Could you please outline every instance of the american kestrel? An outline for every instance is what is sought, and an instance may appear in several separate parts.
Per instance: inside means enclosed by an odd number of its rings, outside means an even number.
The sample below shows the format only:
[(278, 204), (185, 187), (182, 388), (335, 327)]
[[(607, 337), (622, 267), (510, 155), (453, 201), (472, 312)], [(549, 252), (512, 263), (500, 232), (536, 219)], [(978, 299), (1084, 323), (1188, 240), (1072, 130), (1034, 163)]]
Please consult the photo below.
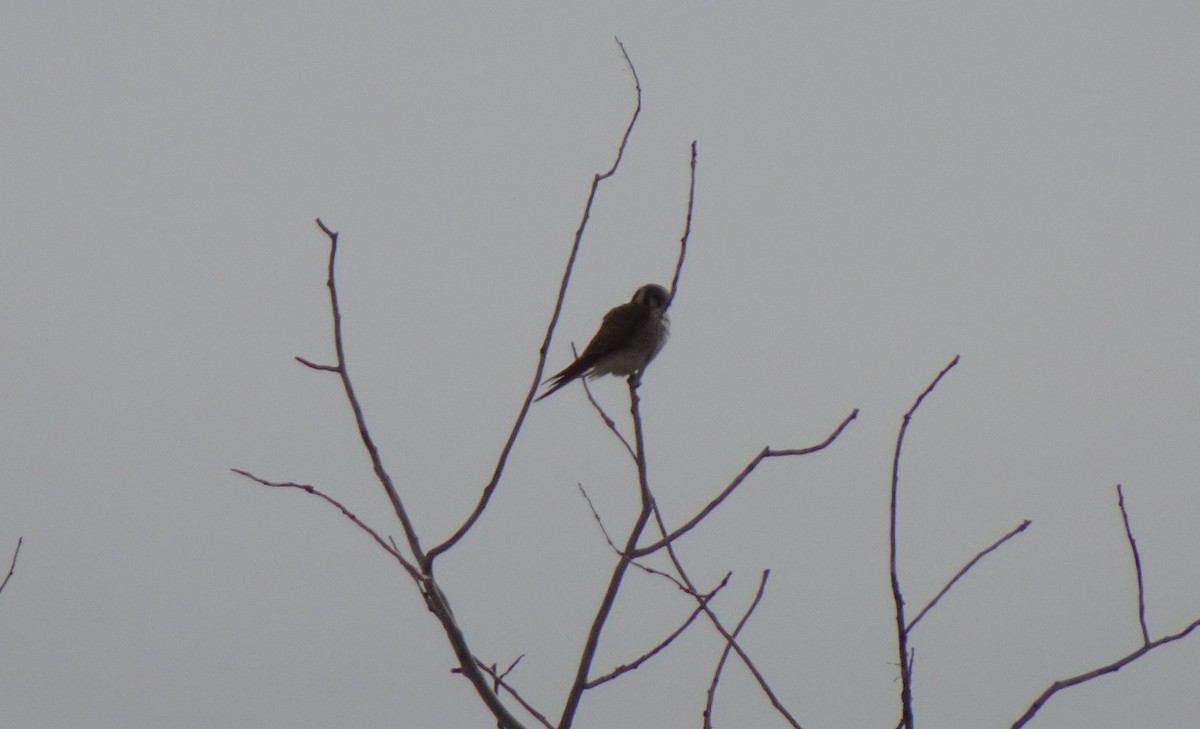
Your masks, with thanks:
[(640, 374), (663, 347), (669, 334), (669, 319), (665, 311), (669, 296), (665, 288), (656, 284), (647, 284), (637, 289), (630, 302), (614, 307), (606, 314), (600, 327), (580, 356), (571, 364), (547, 380), (550, 388), (536, 400), (541, 400), (581, 376), (591, 379), (607, 374), (622, 375)]

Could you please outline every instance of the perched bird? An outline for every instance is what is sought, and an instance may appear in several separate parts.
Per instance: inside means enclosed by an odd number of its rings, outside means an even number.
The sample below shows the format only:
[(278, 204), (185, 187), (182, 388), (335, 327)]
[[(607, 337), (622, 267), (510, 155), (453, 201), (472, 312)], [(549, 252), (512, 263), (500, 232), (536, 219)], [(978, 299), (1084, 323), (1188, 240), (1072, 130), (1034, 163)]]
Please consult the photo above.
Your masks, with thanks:
[(637, 289), (630, 302), (614, 307), (606, 314), (600, 327), (580, 356), (570, 365), (547, 380), (550, 388), (536, 400), (541, 400), (581, 376), (591, 379), (607, 374), (622, 375), (640, 374), (663, 347), (669, 334), (669, 319), (665, 310), (670, 296), (665, 288), (656, 284), (647, 284)]

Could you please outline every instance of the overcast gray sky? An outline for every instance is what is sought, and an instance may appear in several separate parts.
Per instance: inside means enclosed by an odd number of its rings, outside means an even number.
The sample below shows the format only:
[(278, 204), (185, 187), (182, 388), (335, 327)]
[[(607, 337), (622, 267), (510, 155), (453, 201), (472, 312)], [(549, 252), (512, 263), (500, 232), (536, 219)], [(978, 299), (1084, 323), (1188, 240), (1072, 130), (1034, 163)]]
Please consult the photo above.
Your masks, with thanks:
[[(605, 312), (647, 281), (669, 282), (685, 211), (689, 142), (700, 145), (695, 220), (669, 341), (642, 387), (652, 485), (669, 520), (681, 521), (706, 502), (762, 448), (814, 445), (856, 406), (863, 412), (833, 447), (810, 458), (769, 461), (680, 550), (701, 585), (735, 574), (715, 605), (733, 621), (750, 601), (762, 568), (773, 576), (744, 642), (804, 727), (894, 727), (898, 692), (886, 564), (887, 489), (895, 430), (912, 399), (956, 353), (964, 358), (914, 419), (903, 462), (900, 569), (911, 605), (922, 605), (973, 554), (1027, 517), (1032, 527), (981, 565), (914, 630), (917, 711), (923, 727), (1007, 727), (1050, 682), (1113, 660), (1138, 646), (1135, 586), (1113, 487), (1122, 482), (1145, 568), (1150, 631), (1156, 638), (1200, 617), (1200, 291), (1200, 83), (1200, 6), (1192, 2), (808, 3), (102, 3), (9, 0), (0, 23), (0, 303), (6, 356), (0, 359), (0, 560), (25, 536), (16, 574), (0, 598), (0, 706), (10, 727), (458, 727), (491, 725), (413, 587), (374, 544), (314, 498), (257, 487), (227, 469), (318, 484), (385, 533), (401, 536), (365, 459), (335, 377), (302, 368), (290, 358), (332, 359), (319, 216), (342, 234), (341, 285), (349, 361), (377, 439), (427, 544), (442, 540), (472, 508), (524, 396), (591, 176), (609, 164), (635, 98), (614, 34), (624, 41), (644, 84), (644, 107), (621, 169), (599, 194), (548, 366), (560, 369)], [(612, 559), (575, 485), (585, 485), (612, 531), (625, 530), (637, 506), (635, 474), (576, 386), (534, 406), (491, 511), (439, 567), (457, 614), (479, 654), (502, 665), (525, 653), (513, 683), (555, 717)], [(1195, 727), (1200, 636), (1191, 636), (1116, 674), (1058, 695), (1030, 727)], [(584, 698), (578, 727), (696, 727), (721, 642), (700, 624), (656, 661)], [(624, 589), (598, 655), (597, 670), (628, 660), (675, 626), (692, 607), (672, 586), (635, 574)], [(721, 727), (783, 726), (735, 663), (717, 695)], [(625, 413), (624, 384), (610, 377), (594, 389), (613, 414)]]

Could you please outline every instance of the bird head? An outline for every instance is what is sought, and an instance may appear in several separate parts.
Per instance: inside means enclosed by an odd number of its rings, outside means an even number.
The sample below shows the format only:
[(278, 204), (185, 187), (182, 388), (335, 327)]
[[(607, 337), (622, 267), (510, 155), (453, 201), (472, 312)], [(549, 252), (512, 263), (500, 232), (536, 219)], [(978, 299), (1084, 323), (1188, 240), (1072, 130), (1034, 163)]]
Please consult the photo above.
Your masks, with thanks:
[(657, 284), (646, 284), (639, 288), (634, 294), (630, 303), (637, 303), (657, 309), (665, 309), (669, 299), (669, 292), (663, 287)]

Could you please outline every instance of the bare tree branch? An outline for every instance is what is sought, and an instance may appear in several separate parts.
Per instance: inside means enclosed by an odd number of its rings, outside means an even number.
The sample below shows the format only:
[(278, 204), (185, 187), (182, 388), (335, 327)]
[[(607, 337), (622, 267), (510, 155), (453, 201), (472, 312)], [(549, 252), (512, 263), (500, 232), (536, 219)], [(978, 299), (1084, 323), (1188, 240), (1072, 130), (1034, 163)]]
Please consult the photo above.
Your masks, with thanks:
[(14, 574), (18, 557), (23, 541), (23, 536), (20, 536), (17, 543), (11, 558), (10, 567), (6, 576), (0, 584), (0, 592), (1, 594)]
[(336, 285), (335, 268), (338, 240), (338, 233), (330, 229), (318, 218), (315, 222), (330, 240), (327, 286), (329, 291), (336, 359), (337, 365), (333, 367), (307, 365), (319, 369), (326, 369), (337, 372), (341, 380), (347, 400), (353, 411), (360, 438), (370, 458), (375, 475), (385, 491), (401, 524), (414, 560), (423, 572), (427, 572), (426, 557), (421, 547), (418, 536), (396, 488), (384, 466), (378, 449), (370, 435), (362, 408), (354, 390), (347, 366), (342, 331), (342, 323)]
[[(495, 667), (487, 665), (476, 658), (476, 665), (491, 678), (496, 689), (503, 689), (511, 696), (532, 716), (543, 726), (547, 729), (554, 729), (550, 721), (530, 704), (509, 684), (504, 680), (525, 654), (521, 654), (504, 672), (498, 673)], [(454, 668), (451, 673), (462, 673), (461, 668)]]
[(400, 552), (386, 543), (379, 534), (365, 525), (339, 503), (310, 486), (300, 484), (267, 482), (243, 471), (235, 471), (264, 485), (298, 488), (319, 496), (338, 508), (349, 518), (369, 533), (382, 546), (397, 558), (417, 585), (428, 608), (440, 622), (463, 673), (469, 680), (484, 703), (503, 729), (523, 729), (523, 725), (504, 705), (489, 684), (485, 675), (477, 665), (462, 630), (457, 624), (447, 599), (432, 575), (430, 562), (422, 549), (414, 527), (369, 432), (362, 409), (352, 384), (346, 362), (342, 331), (342, 323), (336, 285), (335, 267), (339, 234), (317, 219), (317, 224), (330, 241), (327, 286), (329, 293), (336, 360), (336, 366), (318, 365), (298, 357), (299, 362), (313, 369), (336, 372), (340, 377), (347, 401), (353, 411), (360, 438), (370, 458), (376, 477), (391, 501), (412, 553), (412, 562), (402, 558)]
[[(632, 566), (647, 574), (665, 579), (671, 582), (680, 590), (694, 599), (710, 599), (727, 584), (733, 573), (727, 571), (719, 584), (712, 590), (707, 593), (701, 594), (696, 592), (673, 575), (649, 566), (635, 560), (629, 560)], [(580, 484), (576, 484), (588, 504), (592, 514), (600, 529), (608, 545), (619, 558), (625, 558), (610, 537), (590, 497)]]
[[(610, 578), (606, 591), (590, 629), (581, 655), (575, 679), (570, 689), (559, 724), (557, 729), (568, 729), (571, 725), (587, 683), (591, 665), (598, 645), (601, 632), (610, 614), (625, 573), (632, 560), (625, 557), (620, 557)], [(639, 411), (640, 399), (637, 393), (638, 382), (636, 375), (631, 375), (628, 381), (634, 430), (641, 507), (628, 536), (622, 554), (627, 555), (633, 551), (649, 519), (652, 505), (647, 479), (643, 431)]]
[(629, 555), (633, 558), (645, 556), (663, 548), (696, 526), (737, 488), (763, 460), (773, 457), (794, 456), (805, 455), (827, 448), (857, 416), (859, 411), (855, 408), (825, 440), (816, 445), (799, 449), (776, 450), (766, 447), (734, 478), (726, 488), (697, 514), (681, 526), (668, 534), (662, 539), (652, 544), (639, 548)]
[(904, 416), (896, 442), (894, 454), (891, 487), (889, 546), (891, 586), (894, 600), (897, 632), (899, 666), (901, 673), (901, 726), (910, 729), (915, 729), (913, 716), (911, 676), (909, 660), (908, 639), (908, 630), (904, 613), (904, 602), (897, 571), (897, 503), (899, 476), (899, 467), (903, 443), (907, 429), (914, 414), (924, 400), (934, 389), (941, 380), (959, 361), (959, 356), (955, 356), (951, 362), (938, 374), (919, 396)]
[[(727, 642), (723, 649), (715, 669), (707, 694), (706, 704), (703, 713), (704, 729), (712, 729), (712, 713), (716, 690), (722, 672), (732, 646), (732, 642)], [(763, 570), (758, 589), (751, 604), (731, 633), (731, 638), (736, 638), (763, 597), (770, 570)]]
[(1138, 581), (1139, 621), (1144, 642), (1141, 647), (1108, 664), (1075, 676), (1055, 681), (1040, 695), (1034, 701), (1022, 716), (1012, 725), (1012, 729), (1018, 729), (1030, 721), (1052, 696), (1064, 689), (1086, 682), (1103, 675), (1115, 672), (1139, 659), (1157, 648), (1185, 637), (1200, 626), (1200, 619), (1195, 620), (1179, 632), (1153, 641), (1150, 640), (1145, 617), (1144, 593), (1140, 560), (1124, 504), (1121, 486), (1117, 485), (1118, 506), (1122, 515), (1126, 536), (1133, 554)]
[[(739, 644), (734, 636), (727, 630), (713, 611), (707, 605), (703, 605), (702, 609), (712, 625), (737, 655), (757, 682), (774, 709), (795, 729), (801, 729), (800, 725), (779, 699), (761, 672), (747, 653)], [(659, 510), (652, 500), (654, 515), (669, 558), (691, 594), (696, 595), (696, 591), (681, 562), (671, 541), (666, 538), (667, 533), (664, 520)]]
[(690, 171), (690, 182), (684, 230), (680, 240), (680, 252), (671, 284), (666, 308), (669, 309), (675, 297), (686, 253), (688, 239), (690, 235), (694, 204), (697, 161), (697, 143), (694, 139), (691, 144)]
[(338, 509), (345, 516), (359, 528), (368, 534), (378, 543), (380, 547), (399, 562), (414, 580), (420, 581), (421, 577), (418, 569), (405, 558), (394, 546), (394, 540), (391, 545), (375, 530), (364, 522), (336, 499), (329, 496), (312, 485), (292, 482), (275, 482), (264, 479), (246, 471), (234, 468), (232, 471), (262, 485), (274, 488), (290, 488), (304, 491), (321, 499)]
[(337, 373), (341, 372), (340, 366), (332, 365), (323, 365), (315, 363), (299, 356), (295, 356), (294, 359), (300, 363), (312, 369), (320, 371), (325, 371)]
[[(578, 380), (583, 386), (586, 396), (588, 400), (599, 415), (606, 426), (615, 436), (625, 448), (628, 453), (635, 463), (637, 456), (628, 440), (622, 435), (616, 425), (614, 419), (610, 417), (594, 397), (587, 383), (587, 377), (582, 377)], [(574, 357), (578, 358), (578, 353), (573, 342), (571, 346)]]
[(1122, 487), (1119, 483), (1116, 487), (1118, 498), (1118, 505), (1122, 518), (1127, 539), (1132, 555), (1136, 572), (1138, 601), (1138, 613), (1139, 623), (1143, 639), (1143, 645), (1150, 644), (1150, 639), (1145, 614), (1145, 607), (1143, 573), (1138, 550), (1131, 528), (1123, 497)]
[[(610, 546), (617, 552), (622, 564), (631, 564), (645, 571), (661, 575), (675, 582), (684, 591), (693, 597), (715, 628), (722, 636), (728, 645), (735, 651), (759, 684), (773, 707), (796, 729), (801, 729), (799, 724), (782, 704), (750, 657), (715, 615), (686, 573), (670, 541), (664, 539), (664, 543), (671, 562), (680, 576), (680, 580), (642, 565), (629, 557), (629, 547), (623, 552), (616, 547), (604, 528), (601, 520), (585, 490), (579, 486)], [(639, 480), (642, 486), (643, 499), (648, 501), (660, 532), (665, 537), (667, 533), (664, 521), (652, 497), (646, 475), (644, 458), (638, 458)], [(633, 416), (639, 455), (643, 445), (640, 414), (638, 410), (637, 383), (632, 376), (629, 383)], [(560, 723), (560, 729), (566, 729), (570, 722)], [(614, 583), (610, 582), (610, 590), (615, 597)], [(610, 602), (607, 594), (604, 601)]]
[(952, 587), (962, 577), (984, 557), (1001, 546), (1005, 542), (1022, 532), (1032, 523), (1027, 518), (1022, 523), (999, 539), (991, 545), (980, 552), (957, 572), (954, 576), (920, 612), (908, 623), (907, 631), (911, 632), (915, 626), (937, 603)]
[(1200, 626), (1199, 618), (1179, 632), (1145, 644), (1136, 650), (1109, 664), (1072, 677), (1056, 681), (1041, 694), (1018, 720), (1011, 725), (1011, 729), (1019, 729), (1027, 724), (1052, 696), (1059, 691), (1085, 682), (1106, 674), (1118, 671), (1157, 648), (1185, 637)]
[[(679, 627), (653, 648), (629, 663), (619, 665), (613, 670), (608, 673), (587, 682), (584, 688), (589, 689), (616, 678), (624, 673), (635, 670), (648, 660), (666, 648), (687, 629), (712, 598), (727, 585), (732, 573), (727, 572), (720, 584), (708, 593), (699, 597), (699, 605)], [(662, 573), (658, 573), (669, 578), (671, 577)], [(681, 589), (688, 591), (680, 585)]]
[(541, 346), (533, 379), (507, 440), (502, 449), (491, 478), (484, 488), (476, 507), (459, 528), (447, 539), (429, 550), (428, 559), (430, 563), (461, 540), (479, 519), (498, 485), (507, 461), (542, 379), (547, 355), (562, 309), (566, 293), (599, 185), (615, 174), (621, 161), (629, 139), (641, 109), (642, 91), (636, 69), (618, 37), (617, 43), (635, 82), (636, 96), (636, 105), (617, 150), (616, 156), (610, 168), (604, 172), (595, 174), (562, 278), (554, 309)]

